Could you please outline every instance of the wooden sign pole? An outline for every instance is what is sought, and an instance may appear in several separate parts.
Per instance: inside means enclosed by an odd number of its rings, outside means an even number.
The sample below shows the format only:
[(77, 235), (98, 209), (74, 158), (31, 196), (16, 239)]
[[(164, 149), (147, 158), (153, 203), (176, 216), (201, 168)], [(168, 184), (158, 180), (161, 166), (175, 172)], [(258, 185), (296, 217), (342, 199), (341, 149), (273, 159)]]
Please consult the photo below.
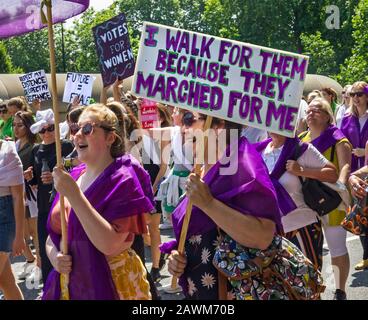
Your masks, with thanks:
[[(192, 207), (193, 205), (191, 201), (189, 201), (186, 209), (186, 213), (184, 219), (181, 232), (178, 248), (178, 252), (182, 254), (184, 253), (184, 250), (187, 233), (190, 220), (192, 211)], [(202, 144), (196, 149), (203, 153), (199, 154), (204, 154), (203, 150), (207, 150), (208, 146), (208, 135), (204, 135), (204, 142), (202, 146)], [(207, 116), (203, 131), (204, 130), (205, 134), (209, 128), (210, 129), (212, 122), (212, 118), (211, 116)], [(194, 172), (197, 176), (201, 174), (201, 170), (202, 164), (196, 164), (195, 167)], [(173, 275), (171, 284), (171, 288), (176, 288), (177, 286), (177, 277)], [(198, 141), (201, 143), (202, 140)]]
[[(48, 41), (49, 43), (50, 59), (51, 79), (52, 101), (54, 114), (55, 124), (55, 135), (57, 166), (59, 168), (63, 167), (62, 160), (61, 142), (59, 124), (60, 123), (58, 106), (57, 95), (56, 67), (55, 58), (55, 48), (53, 27), (52, 12), (52, 0), (47, 0), (44, 2), (47, 8)], [(62, 235), (62, 242), (61, 247), (63, 255), (68, 253), (67, 234), (64, 197), (60, 195), (60, 212)], [(63, 275), (65, 281), (64, 288), (61, 288), (64, 297), (69, 297), (69, 292), (68, 288), (69, 280), (69, 275)]]

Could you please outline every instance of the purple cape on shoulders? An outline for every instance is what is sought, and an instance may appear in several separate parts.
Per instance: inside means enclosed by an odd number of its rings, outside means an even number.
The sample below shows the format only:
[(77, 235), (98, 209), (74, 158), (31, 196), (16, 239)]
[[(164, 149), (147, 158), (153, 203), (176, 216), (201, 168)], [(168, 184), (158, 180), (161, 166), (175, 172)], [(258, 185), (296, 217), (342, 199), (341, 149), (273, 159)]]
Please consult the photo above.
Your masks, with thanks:
[[(281, 221), (275, 191), (268, 175), (266, 166), (259, 154), (247, 140), (243, 137), (238, 140), (238, 153), (232, 150), (237, 148), (228, 148), (225, 154), (230, 154), (230, 163), (237, 163), (238, 168), (235, 174), (231, 175), (220, 175), (220, 169), (227, 167), (218, 161), (208, 172), (203, 179), (209, 187), (212, 194), (215, 198), (243, 214), (261, 218), (266, 218), (272, 220), (279, 229), (281, 226)], [(205, 233), (217, 227), (213, 220), (197, 207), (193, 206), (192, 213), (187, 235), (187, 239), (193, 235)], [(175, 210), (172, 216), (174, 230), (177, 241), (179, 239), (188, 201), (186, 196)], [(162, 250), (166, 251), (164, 245)]]
[[(141, 214), (152, 211), (154, 207), (152, 192), (145, 182), (150, 180), (143, 168), (128, 155), (114, 160), (101, 174), (84, 193), (87, 199), (100, 215), (110, 223), (115, 220)], [(72, 208), (69, 216), (68, 225), (68, 247), (69, 253), (72, 257), (73, 265), (70, 275), (69, 292), (71, 300), (114, 300), (119, 298), (115, 288), (106, 256), (96, 248), (89, 239)], [(54, 269), (50, 274), (45, 285), (43, 297), (44, 300), (60, 300), (60, 275)], [(59, 248), (61, 237), (50, 228), (50, 215), (49, 213), (48, 226), (49, 234), (55, 245)], [(82, 165), (73, 169), (71, 175), (76, 181), (86, 167)], [(51, 212), (59, 199), (59, 193), (55, 199), (50, 212)]]
[(333, 125), (330, 125), (326, 130), (322, 132), (320, 136), (310, 142), (313, 146), (315, 146), (318, 151), (323, 154), (325, 151), (338, 142), (343, 139), (346, 138), (344, 134), (340, 129)]
[[(365, 148), (365, 145), (368, 140), (368, 121), (366, 121), (361, 131), (360, 125), (359, 118), (352, 114), (350, 114), (345, 116), (342, 120), (341, 125), (341, 130), (346, 137), (350, 142), (354, 148)], [(351, 170), (353, 172), (364, 166), (365, 157), (359, 157), (359, 158), (352, 154)]]

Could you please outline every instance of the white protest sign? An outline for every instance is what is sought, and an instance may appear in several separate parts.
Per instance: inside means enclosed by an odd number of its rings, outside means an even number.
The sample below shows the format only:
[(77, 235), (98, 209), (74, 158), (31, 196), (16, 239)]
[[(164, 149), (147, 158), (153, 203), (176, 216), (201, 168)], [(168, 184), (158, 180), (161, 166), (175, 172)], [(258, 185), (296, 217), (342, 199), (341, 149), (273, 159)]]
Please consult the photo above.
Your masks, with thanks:
[(38, 99), (41, 101), (51, 100), (51, 95), (49, 91), (46, 75), (44, 70), (38, 70), (40, 71), (31, 72), (24, 75), (19, 78), (22, 84), (24, 91), (24, 93), (28, 103), (32, 103), (33, 100)]
[(291, 137), (295, 135), (298, 112), (306, 76), (309, 58), (302, 55), (239, 42), (151, 23), (145, 22), (143, 26), (138, 57), (133, 81), (132, 90), (136, 95), (166, 104), (173, 105), (212, 116)]
[(65, 89), (64, 88), (63, 102), (69, 103), (73, 101), (74, 97), (77, 96), (80, 98), (80, 104), (84, 105), (88, 105), (92, 95), (93, 84), (96, 78), (90, 75), (69, 72), (67, 73)]

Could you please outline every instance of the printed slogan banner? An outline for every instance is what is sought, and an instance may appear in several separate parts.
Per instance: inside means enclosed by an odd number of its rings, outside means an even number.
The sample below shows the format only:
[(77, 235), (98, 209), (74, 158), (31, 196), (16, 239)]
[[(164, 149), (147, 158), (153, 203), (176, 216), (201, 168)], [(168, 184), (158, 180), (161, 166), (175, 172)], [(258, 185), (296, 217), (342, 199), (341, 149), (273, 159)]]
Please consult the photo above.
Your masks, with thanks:
[(114, 83), (116, 79), (122, 80), (129, 77), (134, 74), (134, 66), (135, 68), (134, 58), (130, 43), (126, 19), (124, 14), (120, 14), (120, 15), (93, 28), (93, 30), (100, 67), (104, 86), (105, 87)]
[(143, 99), (140, 109), (139, 116), (139, 121), (140, 119), (142, 129), (149, 129), (159, 127), (158, 111), (157, 108), (156, 103), (147, 99)]
[(225, 39), (151, 23), (144, 22), (139, 52), (136, 64), (132, 90), (136, 95), (166, 104), (173, 105), (212, 116), (291, 137), (295, 135), (298, 112), (308, 65), (309, 57), (292, 53)]
[(44, 70), (38, 70), (40, 71), (31, 72), (24, 75), (19, 78), (22, 84), (26, 98), (28, 103), (32, 103), (33, 100), (38, 99), (41, 101), (46, 101), (51, 99), (51, 95), (49, 91), (46, 75)]
[(75, 96), (78, 96), (82, 105), (89, 105), (92, 94), (93, 84), (96, 78), (90, 75), (81, 74), (77, 73), (72, 73), (67, 73), (65, 89), (64, 88), (63, 102), (69, 103), (72, 102)]

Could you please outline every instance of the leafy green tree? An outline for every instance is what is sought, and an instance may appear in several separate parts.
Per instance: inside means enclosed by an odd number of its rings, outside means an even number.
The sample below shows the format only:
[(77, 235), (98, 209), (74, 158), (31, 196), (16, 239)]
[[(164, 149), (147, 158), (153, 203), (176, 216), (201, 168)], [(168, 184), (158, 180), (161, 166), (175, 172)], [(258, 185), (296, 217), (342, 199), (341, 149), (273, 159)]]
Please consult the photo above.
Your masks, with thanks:
[(46, 72), (49, 71), (48, 60), (49, 62), (49, 54), (48, 43), (47, 30), (44, 29), (39, 31), (30, 33), (22, 36), (10, 38), (4, 42), (9, 53), (12, 58), (14, 65), (18, 66), (23, 69), (25, 73), (42, 69), (45, 69)]
[(23, 71), (18, 67), (14, 67), (10, 56), (9, 55), (3, 42), (0, 42), (0, 73), (8, 73), (6, 74), (13, 73), (18, 73)]
[(310, 61), (308, 69), (308, 73), (317, 74), (322, 74), (331, 76), (335, 75), (336, 67), (336, 55), (332, 45), (328, 40), (323, 40), (320, 32), (319, 31), (314, 34), (310, 35), (306, 34), (302, 34), (301, 37), (302, 44), (304, 48), (304, 54), (309, 55), (310, 57)]
[(354, 16), (352, 20), (354, 30), (352, 35), (354, 40), (354, 45), (352, 49), (352, 55), (346, 60), (344, 64), (341, 68), (341, 72), (338, 78), (342, 83), (353, 83), (356, 81), (368, 81), (368, 34), (367, 30), (368, 12), (368, 0), (361, 0), (356, 8)]

